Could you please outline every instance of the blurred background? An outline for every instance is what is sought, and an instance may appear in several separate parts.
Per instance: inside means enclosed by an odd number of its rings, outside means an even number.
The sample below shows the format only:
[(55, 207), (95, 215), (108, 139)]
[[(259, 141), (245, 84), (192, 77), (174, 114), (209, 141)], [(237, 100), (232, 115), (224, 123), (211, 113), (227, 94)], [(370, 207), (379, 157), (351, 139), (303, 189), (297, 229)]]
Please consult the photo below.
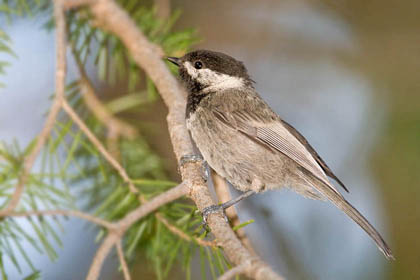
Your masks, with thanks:
[[(280, 273), (288, 279), (420, 279), (420, 243), (417, 239), (420, 232), (420, 1), (343, 0), (335, 1), (277, 1), (273, 0), (255, 1), (209, 1), (177, 0), (173, 1), (157, 1), (159, 13), (179, 9), (183, 12), (176, 28), (196, 27), (201, 41), (196, 47), (224, 52), (244, 62), (256, 84), (257, 90), (278, 114), (298, 129), (309, 141), (351, 192), (344, 195), (381, 232), (393, 250), (397, 261), (388, 262), (365, 233), (330, 203), (308, 200), (288, 191), (271, 192), (252, 197), (238, 206), (241, 221), (252, 219), (257, 221), (245, 228), (258, 253)], [(49, 106), (48, 96), (53, 91), (54, 65), (54, 35), (41, 29), (42, 18), (16, 21), (5, 28), (12, 37), (14, 50), (19, 57), (1, 78), (8, 86), (0, 90), (0, 138), (8, 141), (15, 138), (25, 144), (42, 128), (42, 114)], [(86, 230), (85, 223), (71, 219), (65, 223), (64, 246), (58, 252), (60, 259), (52, 265), (46, 256), (40, 256), (36, 263), (43, 271), (44, 279), (82, 279), (86, 273), (95, 250), (95, 232)], [(155, 125), (146, 134), (153, 148), (164, 158), (167, 170), (177, 180), (176, 162), (171, 150), (165, 122), (166, 109), (159, 100), (149, 112), (138, 117)], [(133, 268), (133, 279), (155, 279), (142, 258)], [(117, 271), (116, 259), (111, 257), (104, 268), (103, 279), (123, 279)], [(175, 270), (171, 279), (183, 279), (183, 274)], [(20, 279), (22, 275), (14, 271), (10, 279)], [(70, 63), (70, 76), (75, 76), (75, 67)]]

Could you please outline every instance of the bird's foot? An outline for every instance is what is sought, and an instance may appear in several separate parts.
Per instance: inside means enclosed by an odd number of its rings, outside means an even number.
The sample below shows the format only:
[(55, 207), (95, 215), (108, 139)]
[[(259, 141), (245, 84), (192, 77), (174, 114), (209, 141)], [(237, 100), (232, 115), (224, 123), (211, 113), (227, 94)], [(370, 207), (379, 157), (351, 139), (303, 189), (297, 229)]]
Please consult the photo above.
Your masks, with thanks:
[(207, 182), (209, 176), (209, 172), (207, 167), (207, 163), (203, 158), (201, 155), (195, 154), (188, 154), (190, 155), (185, 155), (181, 157), (180, 161), (179, 166), (182, 167), (186, 164), (189, 163), (202, 162), (202, 177), (205, 182)]
[(180, 162), (180, 166), (184, 166), (187, 163), (195, 162), (204, 161), (203, 157), (201, 155), (195, 154), (189, 154), (181, 157)]
[(225, 213), (225, 209), (226, 209), (234, 205), (240, 201), (254, 194), (255, 194), (255, 192), (251, 190), (249, 190), (239, 196), (224, 203), (217, 205), (213, 205), (206, 208), (202, 210), (203, 223), (205, 226), (207, 230), (207, 224), (208, 216), (213, 213), (216, 213), (222, 211), (222, 213), (227, 223), (228, 219)]
[(228, 222), (228, 219), (226, 215), (225, 210), (226, 208), (224, 204), (220, 204), (218, 205), (212, 205), (203, 209), (202, 214), (203, 219), (203, 223), (207, 228), (207, 223), (209, 215), (215, 213), (221, 213), (223, 216), (226, 222)]

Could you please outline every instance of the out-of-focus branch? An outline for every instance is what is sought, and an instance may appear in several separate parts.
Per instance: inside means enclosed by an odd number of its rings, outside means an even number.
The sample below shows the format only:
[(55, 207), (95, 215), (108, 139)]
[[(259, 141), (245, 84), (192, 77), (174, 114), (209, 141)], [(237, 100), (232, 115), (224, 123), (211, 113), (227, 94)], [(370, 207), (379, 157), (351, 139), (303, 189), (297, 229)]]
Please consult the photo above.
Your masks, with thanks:
[(87, 106), (100, 121), (111, 130), (115, 133), (119, 135), (123, 135), (128, 138), (132, 138), (136, 136), (137, 132), (135, 128), (131, 125), (121, 120), (113, 115), (103, 104), (96, 95), (95, 90), (93, 86), (87, 76), (82, 76), (80, 85), (82, 89), (83, 94), (83, 98)]
[(122, 236), (115, 232), (110, 232), (101, 244), (96, 253), (92, 263), (89, 270), (86, 280), (95, 280), (99, 278), (99, 276), (102, 265), (106, 258), (109, 254), (111, 250), (115, 245), (121, 238), (121, 237)]
[[(167, 118), (169, 130), (175, 154), (178, 160), (184, 155), (193, 154), (193, 146), (185, 124), (185, 100), (186, 94), (172, 75), (156, 51), (157, 47), (148, 41), (125, 11), (120, 8), (113, 0), (98, 0), (89, 6), (99, 26), (113, 33), (120, 38), (130, 52), (134, 60), (154, 82), (168, 108), (169, 113)], [(208, 224), (219, 243), (232, 263), (239, 265), (253, 259), (244, 271), (247, 276), (256, 279), (282, 279), (267, 265), (258, 258), (253, 258), (252, 254), (245, 248), (219, 212), (208, 217)], [(214, 204), (208, 189), (201, 175), (201, 163), (188, 163), (180, 168), (182, 178), (189, 188), (189, 194), (196, 204), (200, 211), (209, 206)]]
[[(214, 188), (219, 201), (217, 202), (221, 203), (224, 203), (232, 199), (227, 182), (212, 169), (211, 172), (211, 176)], [(234, 226), (238, 225), (240, 221), (239, 220), (236, 210), (234, 207), (230, 207), (225, 210), (226, 214), (233, 226)]]
[(80, 76), (80, 86), (82, 90), (83, 99), (86, 105), (92, 112), (104, 125), (108, 127), (111, 132), (117, 136), (122, 135), (128, 138), (134, 138), (137, 134), (136, 128), (114, 116), (103, 104), (99, 99), (95, 89), (86, 72), (82, 63), (76, 53), (73, 46), (72, 48), (73, 56), (75, 60)]
[(131, 278), (127, 264), (125, 260), (125, 259), (121, 243), (121, 240), (119, 240), (116, 245), (118, 257), (123, 271), (124, 277), (125, 280), (131, 280)]
[(107, 139), (106, 144), (110, 154), (117, 160), (120, 156), (118, 146), (118, 141), (121, 135), (131, 139), (135, 138), (138, 134), (136, 128), (128, 123), (123, 121), (112, 114), (109, 109), (105, 107), (98, 97), (93, 84), (90, 80), (79, 57), (76, 53), (74, 45), (72, 43), (72, 51), (80, 76), (79, 84), (82, 92), (82, 96), (86, 106), (90, 109), (97, 119), (101, 121), (108, 129), (107, 134)]
[(231, 279), (240, 274), (243, 273), (246, 268), (246, 266), (249, 264), (247, 263), (242, 263), (242, 264), (235, 267), (227, 271), (217, 279), (220, 280), (227, 280)]
[[(232, 199), (227, 182), (213, 170), (211, 170), (211, 174), (214, 188), (217, 196), (219, 200), (219, 203), (224, 203)], [(247, 236), (243, 228), (239, 228), (236, 232), (238, 237), (251, 254), (256, 255), (256, 253), (253, 247), (251, 242)], [(226, 210), (226, 214), (233, 228), (234, 227), (240, 225), (240, 221), (236, 211), (235, 207), (231, 207)]]
[(127, 229), (141, 218), (157, 209), (158, 208), (183, 196), (188, 194), (189, 188), (188, 183), (184, 182), (179, 185), (170, 189), (167, 191), (153, 198), (146, 203), (141, 205), (135, 209), (125, 216), (122, 220), (117, 223), (117, 226), (123, 231)]
[(120, 175), (128, 185), (131, 192), (134, 193), (138, 193), (138, 191), (129, 177), (125, 170), (120, 164), (107, 150), (103, 145), (80, 118), (70, 105), (64, 99), (62, 105), (64, 110), (70, 117), (79, 127), (88, 138), (95, 146), (112, 166), (117, 170)]

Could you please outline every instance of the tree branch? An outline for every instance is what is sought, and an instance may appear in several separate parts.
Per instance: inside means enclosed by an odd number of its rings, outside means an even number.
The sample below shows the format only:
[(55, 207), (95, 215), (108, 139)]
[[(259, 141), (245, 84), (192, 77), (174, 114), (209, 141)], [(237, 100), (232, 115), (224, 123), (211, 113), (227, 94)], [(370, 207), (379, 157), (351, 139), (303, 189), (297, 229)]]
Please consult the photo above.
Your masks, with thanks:
[[(65, 2), (65, 9), (89, 3), (91, 10), (99, 24), (104, 28), (116, 34), (123, 42), (132, 55), (136, 62), (154, 82), (169, 110), (167, 120), (172, 143), (177, 159), (184, 155), (194, 153), (193, 146), (186, 128), (184, 115), (186, 94), (160, 58), (159, 47), (151, 43), (147, 39), (130, 18), (113, 0), (70, 0)], [(43, 129), (33, 150), (25, 160), (23, 170), (11, 200), (6, 209), (0, 211), (0, 216), (4, 216), (13, 211), (18, 204), (31, 169), (40, 151), (49, 135), (61, 107), (66, 111), (73, 120), (128, 184), (131, 192), (138, 192), (123, 168), (109, 153), (64, 99), (66, 68), (66, 50), (65, 17), (62, 0), (55, 0), (54, 13), (57, 29), (57, 37), (56, 96)], [(200, 211), (213, 204), (209, 191), (201, 175), (202, 168), (200, 163), (189, 163), (181, 167), (181, 173), (184, 183), (156, 197), (139, 207), (115, 224), (115, 228), (111, 230), (101, 245), (96, 254), (86, 279), (91, 280), (98, 278), (102, 264), (112, 247), (120, 241), (125, 231), (134, 223), (159, 207), (187, 194), (193, 199)], [(257, 257), (253, 258), (252, 254), (245, 248), (220, 213), (209, 216), (208, 223), (219, 244), (223, 247), (224, 251), (231, 262), (239, 266), (244, 266), (243, 272), (246, 276), (257, 279), (282, 279)], [(102, 225), (112, 226), (111, 225), (84, 215), (72, 213), (76, 216), (85, 218)], [(35, 215), (41, 213), (31, 212)]]
[[(43, 129), (33, 150), (24, 163), (24, 169), (11, 200), (6, 209), (0, 211), (0, 216), (9, 216), (22, 217), (48, 215), (62, 215), (78, 217), (107, 228), (109, 232), (99, 248), (94, 258), (88, 274), (87, 279), (92, 280), (98, 278), (103, 262), (115, 244), (120, 257), (122, 249), (120, 243), (125, 232), (137, 221), (164, 205), (180, 197), (191, 193), (193, 187), (200, 184), (204, 187), (201, 176), (183, 176), (185, 182), (155, 197), (148, 202), (143, 199), (144, 203), (116, 223), (112, 223), (76, 210), (51, 210), (18, 212), (14, 211), (23, 192), (23, 188), (30, 173), (32, 167), (40, 151), (49, 135), (60, 110), (62, 108), (79, 127), (107, 160), (119, 173), (122, 178), (128, 183), (132, 192), (137, 192), (131, 180), (122, 166), (115, 160), (67, 102), (65, 98), (66, 54), (66, 35), (64, 7), (62, 0), (55, 0), (54, 13), (57, 29), (57, 47), (56, 92), (55, 99)], [(192, 152), (192, 146), (185, 129), (184, 120), (175, 115), (172, 121), (168, 115), (168, 120), (172, 125), (171, 130), (172, 138), (178, 157), (183, 152)], [(166, 102), (174, 101), (177, 106), (186, 107), (182, 95), (180, 100), (167, 95)], [(71, 2), (75, 5), (97, 2), (93, 1), (64, 1), (68, 8)], [(196, 164), (188, 167), (194, 174), (200, 174), (200, 166)], [(183, 94), (182, 90), (168, 71), (162, 62), (163, 68), (178, 88), (179, 93)], [(150, 44), (152, 55), (159, 57), (159, 48)], [(128, 269), (123, 258), (121, 262), (127, 280)], [(177, 126), (181, 126), (184, 135), (178, 135)], [(168, 228), (175, 233), (177, 229), (168, 224)], [(196, 241), (205, 245), (205, 241)], [(156, 71), (154, 77), (158, 78)]]
[(12, 197), (7, 207), (0, 211), (0, 217), (5, 216), (16, 208), (23, 193), (24, 187), (27, 182), (30, 172), (38, 155), (49, 136), (57, 116), (60, 111), (65, 91), (66, 61), (66, 27), (64, 11), (63, 9), (61, 0), (56, 0), (54, 3), (54, 16), (56, 24), (56, 86), (55, 84), (56, 92), (53, 104), (51, 108), (43, 128), (39, 135), (36, 143), (32, 151), (24, 161), (22, 174), (20, 175)]
[[(132, 211), (123, 218), (117, 222), (113, 223), (107, 221), (80, 211), (72, 210), (45, 210), (37, 211), (15, 212), (9, 212), (8, 217), (22, 217), (37, 216), (54, 215), (73, 216), (81, 218), (103, 227), (105, 227), (109, 232), (107, 236), (99, 248), (93, 260), (87, 279), (98, 279), (99, 274), (104, 260), (114, 245), (117, 245), (117, 252), (122, 248), (118, 248), (122, 238), (127, 230), (135, 223), (160, 207), (177, 199), (187, 194), (189, 189), (185, 183), (181, 183), (181, 184), (155, 197), (141, 205)], [(128, 268), (123, 258), (119, 256), (125, 277), (125, 278), (130, 280), (129, 273), (127, 278)], [(203, 246), (215, 246), (214, 242), (196, 239), (197, 243)], [(173, 231), (175, 227), (171, 227), (170, 230)], [(191, 240), (188, 235), (188, 240)]]
[(186, 195), (189, 192), (188, 185), (184, 182), (177, 186), (172, 188), (165, 192), (153, 198), (146, 203), (141, 205), (137, 208), (128, 214), (121, 220), (117, 223), (117, 227), (124, 231), (126, 230), (133, 224), (143, 217), (154, 211), (158, 208), (181, 197)]
[(121, 243), (121, 240), (119, 240), (116, 245), (118, 256), (121, 266), (123, 271), (124, 277), (125, 280), (131, 280), (131, 278), (127, 264), (125, 260), (125, 259)]
[(72, 51), (80, 76), (80, 85), (83, 93), (82, 96), (84, 101), (88, 108), (92, 111), (96, 118), (97, 118), (114, 133), (118, 136), (123, 135), (128, 138), (134, 138), (137, 134), (136, 128), (114, 116), (109, 110), (108, 108), (104, 106), (97, 96), (95, 89), (86, 72), (83, 65), (75, 51), (74, 47), (72, 46)]
[(94, 280), (98, 279), (102, 265), (107, 255), (108, 255), (114, 244), (120, 240), (126, 231), (133, 224), (160, 207), (181, 197), (188, 193), (188, 186), (184, 183), (181, 184), (153, 198), (148, 202), (139, 206), (115, 224), (116, 230), (109, 233), (99, 248), (94, 258), (88, 273), (87, 280)]
[(100, 246), (96, 253), (92, 263), (89, 270), (86, 280), (95, 280), (99, 278), (101, 268), (103, 263), (111, 250), (116, 243), (121, 239), (121, 235), (120, 235), (115, 232), (110, 232), (106, 237)]
[(118, 149), (118, 141), (121, 135), (129, 139), (132, 139), (138, 135), (136, 128), (128, 123), (125, 122), (113, 115), (107, 107), (103, 105), (103, 104), (98, 97), (94, 87), (88, 76), (80, 59), (76, 53), (73, 44), (72, 46), (73, 56), (79, 71), (80, 77), (79, 84), (82, 91), (82, 96), (86, 106), (90, 109), (97, 119), (101, 121), (108, 129), (107, 134), (107, 141), (106, 141), (109, 152), (116, 160), (121, 156)]
[[(130, 52), (134, 60), (154, 82), (168, 108), (168, 115), (167, 120), (172, 143), (177, 159), (184, 155), (193, 153), (193, 146), (185, 125), (185, 100), (186, 94), (177, 81), (171, 74), (163, 61), (155, 51), (157, 47), (148, 41), (129, 16), (112, 0), (99, 0), (91, 4), (90, 8), (99, 26), (113, 33), (120, 38)], [(250, 260), (253, 256), (240, 242), (221, 214), (216, 213), (209, 217), (208, 224), (219, 243), (232, 263), (239, 265)], [(200, 211), (213, 204), (209, 191), (201, 175), (201, 163), (189, 163), (181, 167), (181, 175), (184, 181), (188, 183), (190, 189), (189, 194), (196, 204)], [(257, 279), (283, 279), (257, 257), (244, 271), (247, 276)]]

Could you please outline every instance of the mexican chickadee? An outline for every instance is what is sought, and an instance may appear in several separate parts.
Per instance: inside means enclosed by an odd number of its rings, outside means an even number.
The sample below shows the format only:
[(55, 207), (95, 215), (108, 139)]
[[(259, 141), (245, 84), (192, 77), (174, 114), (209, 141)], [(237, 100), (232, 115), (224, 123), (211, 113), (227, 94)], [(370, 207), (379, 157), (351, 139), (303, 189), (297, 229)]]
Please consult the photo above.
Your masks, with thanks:
[(347, 191), (346, 187), (335, 175), (314, 149), (298, 131), (279, 117), (257, 93), (243, 63), (223, 53), (204, 50), (198, 50), (188, 53), (180, 58), (170, 57), (166, 58), (179, 67), (179, 74), (188, 91), (186, 115), (187, 126), (193, 139), (206, 162), (220, 175), (230, 182), (234, 187), (245, 193), (236, 200), (206, 210), (212, 211), (219, 208), (227, 208), (248, 195), (268, 190), (278, 189), (286, 186), (306, 197), (323, 200), (328, 199), (358, 224), (374, 240), (378, 247), (389, 260), (394, 258), (389, 247), (374, 227), (336, 190), (327, 177), (333, 178)]

